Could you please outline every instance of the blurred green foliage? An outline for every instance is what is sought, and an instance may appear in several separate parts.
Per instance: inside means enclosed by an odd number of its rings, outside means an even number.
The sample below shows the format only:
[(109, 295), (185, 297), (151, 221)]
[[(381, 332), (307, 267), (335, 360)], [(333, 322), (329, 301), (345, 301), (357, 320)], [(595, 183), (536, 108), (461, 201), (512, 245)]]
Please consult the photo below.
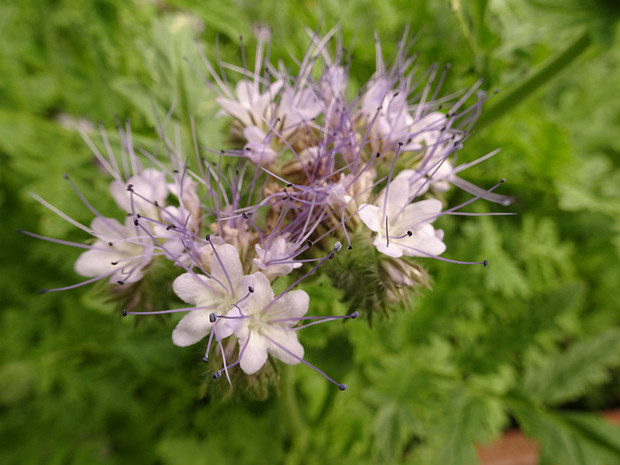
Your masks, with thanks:
[[(514, 422), (541, 443), (541, 464), (608, 464), (620, 462), (620, 431), (588, 411), (620, 406), (620, 138), (620, 44), (615, 37), (617, 10), (610, 1), (588, 2), (592, 7), (560, 8), (547, 1), (376, 1), (232, 2), (177, 0), (162, 2), (106, 0), (56, 1), (26, 0), (0, 3), (0, 207), (2, 216), (0, 346), (0, 464), (69, 464), (368, 463), (476, 464), (475, 445), (491, 441)], [(18, 235), (17, 228), (80, 242), (84, 235), (29, 198), (32, 190), (81, 222), (89, 222), (89, 213), (62, 176), (68, 172), (89, 198), (98, 200), (109, 182), (98, 173), (88, 148), (74, 130), (59, 125), (62, 115), (113, 124), (130, 117), (133, 131), (143, 144), (157, 144), (152, 129), (171, 107), (175, 110), (166, 131), (180, 127), (183, 147), (192, 151), (191, 114), (202, 146), (218, 148), (225, 144), (212, 95), (189, 63), (202, 70), (195, 36), (209, 59), (240, 63), (241, 35), (251, 61), (254, 25), (266, 24), (273, 29), (272, 56), (290, 62), (289, 55), (300, 57), (309, 41), (304, 27), (326, 30), (338, 23), (352, 63), (352, 79), (361, 83), (373, 73), (375, 30), (388, 57), (409, 24), (421, 65), (452, 63), (444, 92), (466, 88), (482, 76), (486, 91), (500, 90), (489, 106), (581, 34), (589, 38), (589, 47), (563, 71), (468, 140), (462, 154), (470, 160), (501, 146), (502, 153), (466, 172), (465, 178), (487, 187), (506, 177), (502, 192), (515, 196), (514, 217), (441, 219), (450, 257), (463, 260), (487, 258), (491, 265), (484, 269), (434, 262), (423, 263), (434, 278), (433, 290), (417, 301), (415, 312), (397, 314), (368, 328), (363, 321), (309, 328), (302, 336), (309, 359), (350, 386), (343, 394), (304, 366), (283, 369), (281, 383), (263, 403), (241, 397), (228, 401), (201, 392), (206, 372), (200, 361), (202, 347), (180, 349), (170, 343), (170, 320), (122, 321), (116, 307), (88, 289), (38, 295), (37, 291), (78, 282), (72, 266), (80, 251)], [(344, 311), (326, 280), (307, 284), (315, 314)], [(489, 211), (494, 206), (478, 202), (471, 211)], [(453, 204), (468, 197), (455, 191)]]

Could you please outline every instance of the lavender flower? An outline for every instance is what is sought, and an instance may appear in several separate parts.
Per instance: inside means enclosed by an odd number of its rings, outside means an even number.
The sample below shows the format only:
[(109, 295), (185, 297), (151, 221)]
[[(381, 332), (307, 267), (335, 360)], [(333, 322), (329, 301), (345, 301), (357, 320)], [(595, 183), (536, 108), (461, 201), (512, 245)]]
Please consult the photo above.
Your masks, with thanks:
[[(188, 272), (177, 277), (172, 284), (175, 293), (184, 301), (195, 306), (178, 323), (172, 334), (172, 341), (179, 346), (186, 346), (191, 345), (201, 340), (211, 332), (213, 324), (210, 317), (211, 313), (227, 313), (247, 292), (248, 284), (247, 279), (244, 275), (237, 248), (228, 244), (223, 244), (218, 246), (213, 246), (213, 253), (210, 260), (210, 271), (209, 276)], [(220, 333), (219, 337), (225, 337), (229, 335)]]
[[(171, 144), (160, 127), (160, 137), (169, 155), (167, 162), (146, 151), (134, 149), (130, 128), (120, 128), (122, 154), (115, 155), (103, 131), (104, 156), (84, 131), (83, 135), (102, 168), (113, 178), (109, 190), (125, 223), (101, 215), (76, 188), (78, 195), (95, 216), (90, 228), (76, 222), (43, 200), (35, 198), (96, 239), (92, 245), (75, 244), (51, 238), (44, 239), (88, 249), (77, 259), (75, 270), (93, 281), (106, 278), (114, 286), (126, 284), (124, 316), (185, 312), (172, 333), (173, 344), (190, 346), (208, 337), (205, 362), (214, 349), (222, 366), (213, 372), (217, 379), (223, 372), (232, 386), (229, 370), (238, 365), (247, 376), (259, 375), (270, 355), (286, 364), (307, 364), (343, 390), (347, 389), (305, 359), (298, 331), (310, 325), (342, 318), (356, 318), (360, 311), (370, 319), (375, 311), (410, 301), (411, 287), (428, 284), (429, 277), (412, 257), (428, 257), (455, 262), (442, 256), (450, 241), (434, 224), (444, 215), (453, 213), (481, 197), (505, 205), (510, 199), (467, 182), (457, 174), (497, 153), (490, 153), (473, 162), (457, 165), (457, 154), (479, 112), (484, 96), (475, 86), (455, 101), (438, 97), (443, 77), (435, 67), (420, 76), (403, 40), (392, 65), (386, 65), (377, 39), (377, 70), (366, 85), (359, 89), (349, 89), (348, 68), (342, 64), (342, 47), (331, 53), (329, 44), (337, 29), (322, 37), (310, 32), (311, 44), (296, 73), (266, 60), (267, 33), (261, 28), (253, 70), (220, 62), (219, 69), (237, 76), (235, 85), (205, 58), (206, 82), (218, 93), (219, 115), (230, 120), (230, 138), (236, 145), (232, 150), (196, 150), (195, 170), (190, 170), (182, 149)], [(307, 317), (312, 304), (306, 291), (293, 288), (323, 272), (332, 278), (332, 285), (343, 290), (351, 308), (350, 315)], [(164, 306), (149, 300), (149, 292), (138, 292), (136, 282), (161, 286), (163, 281), (188, 307), (153, 310)], [(472, 193), (475, 197), (455, 207), (446, 207), (441, 196), (453, 185)], [(275, 296), (274, 287), (280, 279), (285, 290)], [(479, 98), (472, 107), (464, 105), (473, 96)]]
[(240, 349), (239, 361), (241, 369), (248, 374), (254, 374), (263, 366), (267, 359), (268, 353), (288, 364), (297, 364), (303, 359), (304, 353), (303, 347), (298, 340), (297, 333), (292, 329), (307, 312), (309, 307), (309, 298), (307, 293), (302, 290), (291, 291), (283, 295), (278, 299), (274, 299), (274, 294), (268, 279), (262, 273), (258, 272), (252, 275), (253, 279), (252, 293), (242, 306), (236, 306), (227, 314), (225, 327), (230, 328), (231, 332), (238, 338)]
[(442, 206), (440, 201), (435, 199), (429, 199), (411, 203), (408, 194), (408, 181), (402, 178), (393, 181), (379, 197), (378, 205), (363, 204), (360, 208), (359, 214), (361, 219), (368, 228), (377, 233), (374, 243), (378, 250), (382, 253), (395, 258), (405, 255), (410, 256), (437, 256), (444, 252), (446, 247), (442, 240), (443, 235), (440, 231), (436, 231), (431, 224), (440, 214)]
[(154, 246), (150, 237), (144, 234), (132, 218), (127, 218), (122, 226), (116, 219), (97, 217), (90, 223), (93, 234), (97, 239), (89, 250), (81, 254), (75, 264), (75, 271), (82, 276), (91, 277), (105, 277), (110, 276), (110, 283), (127, 284), (139, 281), (143, 276), (144, 270), (150, 262), (154, 251)]

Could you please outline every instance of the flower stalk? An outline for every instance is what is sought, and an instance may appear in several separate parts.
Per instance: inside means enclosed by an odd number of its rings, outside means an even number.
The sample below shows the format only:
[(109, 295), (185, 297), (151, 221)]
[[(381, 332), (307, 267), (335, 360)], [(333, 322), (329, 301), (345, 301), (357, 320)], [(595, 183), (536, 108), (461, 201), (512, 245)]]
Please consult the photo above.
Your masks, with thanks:
[(492, 124), (511, 111), (535, 92), (573, 63), (585, 52), (589, 49), (592, 43), (591, 33), (586, 29), (563, 49), (558, 51), (550, 56), (533, 70), (530, 74), (507, 89), (497, 94), (486, 108), (476, 123), (477, 132)]

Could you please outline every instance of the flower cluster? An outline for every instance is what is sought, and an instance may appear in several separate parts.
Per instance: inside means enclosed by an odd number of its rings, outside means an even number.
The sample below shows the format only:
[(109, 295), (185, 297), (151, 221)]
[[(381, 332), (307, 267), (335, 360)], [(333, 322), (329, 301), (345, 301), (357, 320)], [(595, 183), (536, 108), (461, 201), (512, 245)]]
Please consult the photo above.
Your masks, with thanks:
[[(502, 204), (510, 203), (508, 198), (474, 186), (458, 176), (462, 170), (495, 154), (489, 154), (472, 163), (457, 165), (456, 156), (478, 114), (485, 95), (475, 87), (456, 99), (437, 98), (444, 74), (435, 68), (418, 74), (403, 44), (391, 66), (385, 64), (377, 39), (377, 70), (360, 90), (349, 88), (348, 69), (337, 50), (334, 59), (328, 48), (335, 30), (321, 38), (310, 32), (311, 44), (296, 73), (265, 59), (266, 38), (261, 31), (253, 70), (220, 63), (218, 69), (233, 71), (238, 77), (234, 86), (205, 58), (205, 81), (216, 92), (221, 116), (228, 119), (234, 148), (217, 152), (197, 150), (193, 168), (178, 148), (160, 134), (170, 154), (167, 163), (147, 151), (135, 149), (129, 127), (119, 128), (123, 152), (115, 156), (103, 132), (107, 153), (101, 153), (84, 133), (100, 165), (113, 177), (109, 190), (125, 221), (102, 216), (76, 188), (76, 192), (95, 216), (89, 227), (81, 224), (38, 197), (39, 201), (95, 238), (89, 245), (44, 238), (86, 249), (74, 264), (77, 273), (90, 279), (78, 285), (106, 279), (116, 293), (122, 286), (129, 297), (138, 284), (158, 271), (153, 263), (162, 261), (177, 272), (170, 286), (187, 307), (146, 311), (129, 298), (123, 314), (185, 313), (172, 332), (172, 343), (183, 347), (208, 339), (204, 362), (216, 351), (221, 367), (212, 373), (216, 379), (237, 365), (247, 376), (261, 372), (270, 355), (287, 364), (305, 363), (343, 390), (347, 388), (307, 362), (297, 332), (307, 326), (335, 319), (351, 319), (374, 309), (354, 307), (349, 315), (306, 316), (310, 306), (310, 296), (296, 285), (346, 255), (361, 251), (370, 257), (381, 283), (369, 286), (378, 301), (403, 302), (410, 288), (427, 282), (426, 274), (410, 257), (442, 258), (446, 248), (443, 231), (434, 227), (437, 219), (481, 198)], [(453, 184), (473, 194), (470, 201), (447, 210), (441, 196)], [(366, 271), (349, 266), (353, 281)], [(333, 279), (333, 286), (344, 288), (339, 279)]]

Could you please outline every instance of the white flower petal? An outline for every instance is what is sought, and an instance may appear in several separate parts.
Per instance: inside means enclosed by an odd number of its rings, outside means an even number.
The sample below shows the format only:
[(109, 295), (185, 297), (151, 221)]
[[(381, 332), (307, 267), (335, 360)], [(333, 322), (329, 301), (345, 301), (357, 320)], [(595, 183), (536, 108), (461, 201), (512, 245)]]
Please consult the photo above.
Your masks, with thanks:
[(249, 126), (243, 129), (243, 133), (248, 142), (258, 142), (262, 143), (265, 140), (266, 136), (265, 132), (257, 126)]
[(221, 97), (216, 98), (217, 103), (221, 106), (225, 114), (237, 119), (245, 126), (249, 126), (253, 124), (252, 123), (249, 113), (248, 109), (238, 102), (234, 100)]
[[(397, 217), (403, 213), (402, 210), (405, 205), (409, 202), (409, 181), (405, 178), (394, 178), (388, 188), (386, 214), (390, 223), (393, 223), (397, 221)], [(380, 194), (379, 201), (380, 206), (382, 206), (385, 199), (385, 190)]]
[(117, 239), (121, 239), (126, 237), (125, 227), (116, 220), (111, 218), (99, 217), (95, 217), (91, 223), (91, 229), (95, 232), (97, 237), (104, 241), (113, 241)]
[(198, 342), (210, 333), (213, 325), (210, 320), (209, 316), (211, 312), (204, 310), (194, 310), (186, 314), (178, 323), (172, 334), (172, 339), (174, 344), (182, 347), (191, 345)]
[(112, 263), (124, 257), (110, 248), (110, 251), (102, 250), (104, 247), (108, 247), (106, 243), (99, 241), (97, 241), (94, 248), (82, 253), (75, 262), (74, 267), (75, 271), (82, 276), (89, 277), (94, 277), (101, 276), (116, 269), (120, 270), (120, 265), (112, 265)]
[(239, 344), (240, 350), (243, 350), (243, 354), (240, 361), (240, 368), (247, 374), (253, 374), (262, 368), (266, 361), (268, 354), (264, 339), (254, 332), (250, 332), (249, 339), (239, 339)]
[[(165, 179), (165, 174), (153, 168), (148, 168), (137, 175), (133, 176), (128, 179), (126, 184), (119, 181), (113, 181), (110, 186), (111, 193), (118, 206), (126, 212), (132, 212), (132, 205), (135, 212), (151, 218), (158, 218), (158, 208), (154, 204), (164, 205), (168, 192), (168, 188)], [(127, 190), (127, 185), (132, 185), (133, 194)]]
[(446, 247), (439, 236), (438, 237), (432, 225), (427, 225), (417, 229), (411, 239), (413, 239), (410, 244), (410, 245), (421, 252), (412, 252), (416, 255), (410, 255), (406, 248), (404, 253), (409, 256), (439, 255), (445, 251)]
[(261, 244), (256, 243), (255, 247), (257, 258), (253, 259), (253, 263), (265, 274), (270, 281), (277, 276), (284, 276), (288, 274), (294, 269), (301, 267), (301, 263), (297, 262), (290, 258), (291, 252), (294, 248), (294, 244), (287, 241), (284, 236), (280, 235), (271, 243), (269, 249), (264, 250)]
[(373, 243), (377, 248), (379, 252), (383, 253), (391, 257), (398, 258), (403, 255), (403, 249), (396, 240), (390, 240), (389, 245), (384, 235), (379, 235), (374, 239)]
[(235, 334), (240, 339), (247, 339), (249, 332), (246, 318), (244, 318), (237, 307), (232, 307), (234, 308), (227, 313), (227, 318), (221, 320), (222, 323), (218, 325), (218, 337), (220, 334), (225, 335), (221, 337), (226, 337), (231, 334)]
[(131, 212), (131, 207), (126, 184), (120, 181), (114, 180), (110, 185), (110, 191), (114, 200), (121, 209), (126, 212)]
[(263, 331), (266, 337), (265, 342), (269, 353), (283, 362), (287, 364), (298, 364), (304, 355), (304, 347), (299, 343), (296, 331), (279, 330), (276, 328), (270, 328)]
[(257, 272), (248, 276), (246, 280), (253, 288), (254, 292), (244, 302), (244, 305), (247, 301), (246, 308), (247, 315), (252, 315), (260, 313), (274, 298), (274, 294), (268, 279), (262, 272)]
[(378, 206), (368, 204), (362, 204), (359, 209), (358, 214), (360, 218), (368, 228), (375, 232), (379, 231), (381, 227), (381, 212)]
[(424, 224), (433, 222), (441, 211), (442, 205), (441, 201), (434, 199), (428, 199), (409, 204), (404, 210), (402, 214), (403, 218), (402, 222), (410, 228), (414, 228)]
[(74, 266), (75, 271), (82, 276), (95, 277), (111, 273), (110, 282), (123, 281), (127, 283), (132, 283), (141, 279), (143, 275), (143, 270), (151, 260), (154, 247), (152, 243), (136, 236), (136, 230), (132, 219), (128, 218), (124, 226), (114, 219), (97, 217), (91, 222), (91, 226), (99, 240), (95, 241), (94, 247), (79, 256)]
[(228, 288), (228, 278), (234, 285), (243, 275), (243, 271), (238, 250), (230, 244), (214, 245), (217, 256), (214, 254), (209, 262), (211, 267), (210, 271), (214, 278), (218, 280)]
[(213, 288), (213, 284), (208, 282), (208, 278), (203, 275), (198, 275), (191, 273), (184, 273), (176, 278), (173, 283), (173, 290), (178, 297), (189, 304), (196, 305), (202, 304), (212, 299), (214, 294)]
[(269, 308), (267, 317), (269, 321), (285, 319), (288, 321), (279, 322), (275, 322), (272, 324), (290, 328), (293, 326), (307, 313), (309, 306), (309, 296), (304, 290), (293, 290), (282, 296), (273, 306)]

